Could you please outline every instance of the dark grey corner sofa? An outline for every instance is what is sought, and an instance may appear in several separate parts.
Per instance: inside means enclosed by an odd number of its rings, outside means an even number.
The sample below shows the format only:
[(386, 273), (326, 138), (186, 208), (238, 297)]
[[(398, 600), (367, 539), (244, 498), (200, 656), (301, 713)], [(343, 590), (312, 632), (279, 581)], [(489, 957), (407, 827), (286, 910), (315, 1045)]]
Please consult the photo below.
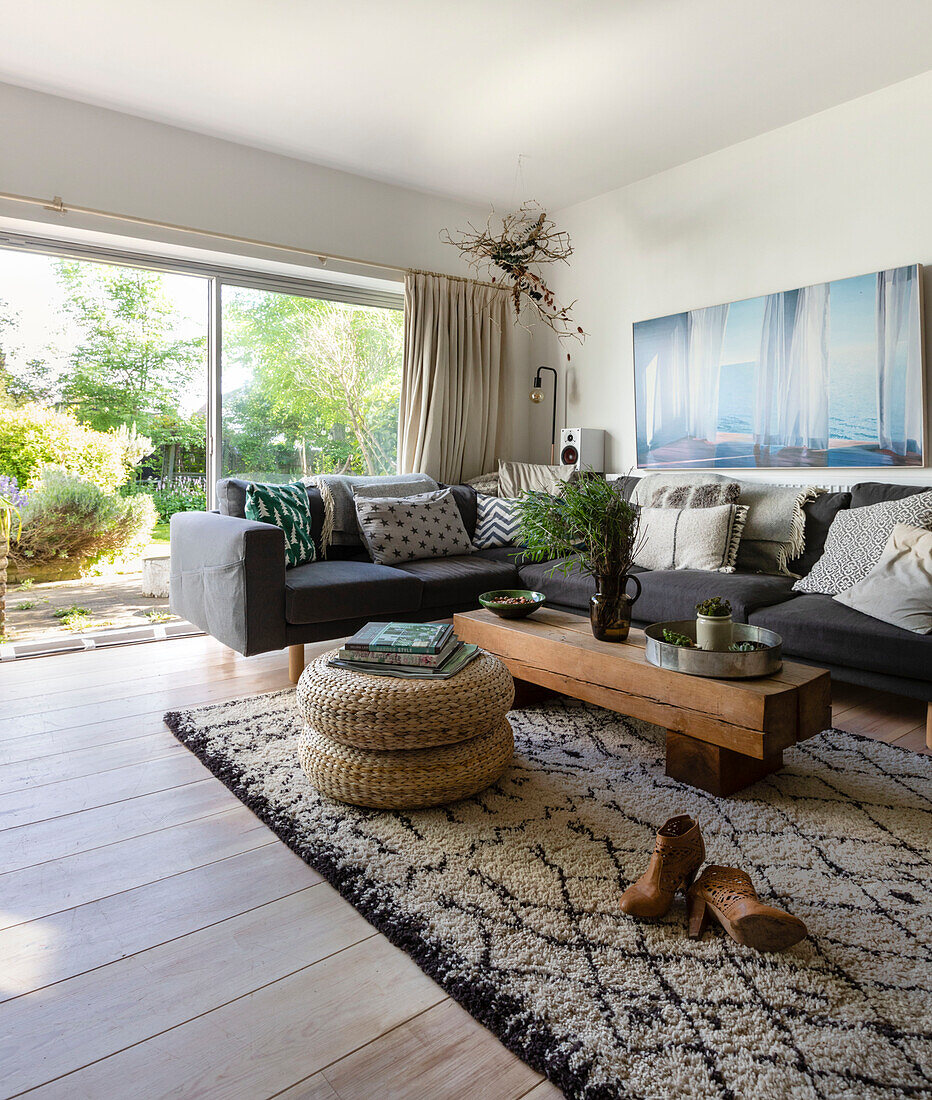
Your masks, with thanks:
[[(171, 519), (171, 610), (246, 656), (295, 645), (347, 636), (369, 620), (433, 620), (478, 607), (477, 596), (488, 589), (520, 586), (545, 592), (550, 606), (585, 616), (595, 584), (590, 576), (553, 571), (553, 562), (529, 563), (512, 547), (477, 551), (465, 556), (414, 561), (391, 567), (373, 564), (360, 542), (329, 547), (326, 559), (285, 570), (283, 533), (278, 527), (244, 519), (246, 482), (228, 478), (218, 483), (219, 512), (180, 512)], [(716, 574), (695, 570), (637, 571), (643, 592), (634, 609), (637, 624), (693, 617), (696, 602), (714, 593), (730, 600), (735, 620), (767, 627), (783, 636), (785, 655), (829, 669), (835, 679), (932, 701), (932, 635), (919, 635), (863, 615), (827, 596), (793, 593), (793, 578), (752, 573)], [(850, 491), (824, 494), (806, 505), (806, 552), (792, 565), (796, 573), (807, 573), (822, 552), (830, 522), (839, 509), (865, 506), (922, 492), (929, 488), (869, 482), (853, 486)], [(463, 484), (452, 488), (470, 538), (475, 532), (477, 509), (475, 490)], [(323, 504), (318, 489), (307, 489), (314, 522), (322, 526)]]

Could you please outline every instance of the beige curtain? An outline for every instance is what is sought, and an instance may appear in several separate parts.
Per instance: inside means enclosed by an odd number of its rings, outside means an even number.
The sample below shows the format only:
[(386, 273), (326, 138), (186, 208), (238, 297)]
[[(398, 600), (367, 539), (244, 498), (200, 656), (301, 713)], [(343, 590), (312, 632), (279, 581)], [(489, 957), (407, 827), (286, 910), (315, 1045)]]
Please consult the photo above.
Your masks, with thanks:
[(446, 483), (457, 483), (494, 469), (503, 384), (506, 374), (506, 336), (510, 321), (507, 296), (499, 289), (468, 280), (411, 272), (405, 278), (405, 338), (398, 455), (400, 472), (422, 472)]

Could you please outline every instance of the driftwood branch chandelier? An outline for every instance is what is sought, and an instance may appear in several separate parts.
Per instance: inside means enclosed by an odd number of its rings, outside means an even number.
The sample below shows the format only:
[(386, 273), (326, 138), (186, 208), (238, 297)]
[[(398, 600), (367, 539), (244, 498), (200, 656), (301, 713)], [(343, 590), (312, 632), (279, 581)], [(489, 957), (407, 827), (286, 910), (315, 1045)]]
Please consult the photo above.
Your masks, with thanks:
[(529, 308), (562, 339), (571, 337), (581, 341), (585, 338), (584, 330), (573, 321), (572, 312), (575, 301), (563, 306), (559, 303), (540, 271), (542, 265), (559, 262), (567, 263), (574, 250), (566, 230), (560, 230), (538, 203), (530, 201), (500, 219), (493, 211), (483, 229), (470, 225), (455, 236), (445, 229), (439, 234), (442, 241), (455, 247), (477, 273), (487, 273), (492, 283), (500, 283), (509, 293), (517, 321), (521, 321), (523, 308)]

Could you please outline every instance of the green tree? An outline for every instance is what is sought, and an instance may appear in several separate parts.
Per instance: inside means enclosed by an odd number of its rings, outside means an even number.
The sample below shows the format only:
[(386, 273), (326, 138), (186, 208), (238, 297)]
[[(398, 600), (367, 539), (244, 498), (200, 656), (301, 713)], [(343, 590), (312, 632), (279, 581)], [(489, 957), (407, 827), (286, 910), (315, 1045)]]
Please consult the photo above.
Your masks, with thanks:
[(165, 448), (174, 459), (177, 449), (194, 444), (191, 420), (182, 411), (186, 397), (205, 375), (206, 337), (178, 337), (180, 322), (165, 292), (161, 274), (136, 269), (61, 260), (57, 266), (58, 279), (64, 291), (66, 309), (82, 334), (59, 381), (62, 403), (73, 410), (85, 424), (102, 431), (135, 425), (140, 433), (152, 439), (155, 448)]
[[(402, 355), (403, 317), (400, 311), (368, 308), (275, 293), (238, 291), (225, 305), (226, 356), (251, 370), (251, 382), (226, 398), (227, 421), (237, 429), (241, 456), (250, 469), (266, 469), (276, 456), (297, 455), (302, 473), (311, 468), (310, 455), (322, 453), (328, 466), (345, 466), (372, 474), (394, 471)], [(246, 454), (251, 448), (256, 459), (264, 454), (266, 465), (252, 465)]]

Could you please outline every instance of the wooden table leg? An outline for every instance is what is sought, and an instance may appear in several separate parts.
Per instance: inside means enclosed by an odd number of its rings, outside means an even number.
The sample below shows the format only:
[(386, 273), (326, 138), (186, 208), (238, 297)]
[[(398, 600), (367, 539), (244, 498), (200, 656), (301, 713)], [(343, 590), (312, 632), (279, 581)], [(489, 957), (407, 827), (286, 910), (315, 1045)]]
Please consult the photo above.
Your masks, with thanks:
[(299, 645), (292, 645), (288, 647), (289, 655), (289, 678), (291, 682), (296, 684), (300, 678), (305, 666), (305, 647), (303, 643)]
[(514, 677), (515, 695), (513, 709), (520, 709), (541, 704), (553, 699), (559, 698), (559, 693), (541, 685)]
[(781, 750), (760, 760), (668, 729), (666, 736), (666, 775), (724, 798), (748, 786), (780, 768), (783, 762)]

